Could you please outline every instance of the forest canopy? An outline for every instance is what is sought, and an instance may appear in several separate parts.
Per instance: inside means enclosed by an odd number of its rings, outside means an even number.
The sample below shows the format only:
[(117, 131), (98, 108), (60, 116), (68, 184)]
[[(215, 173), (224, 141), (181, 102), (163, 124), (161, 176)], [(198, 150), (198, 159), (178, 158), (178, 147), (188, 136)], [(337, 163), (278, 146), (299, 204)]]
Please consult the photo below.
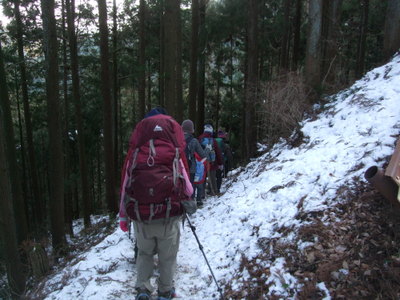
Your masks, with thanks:
[[(215, 129), (227, 132), (237, 165), (258, 155), (257, 142), (270, 147), (281, 138), (290, 138), (304, 115), (314, 103), (323, 103), (324, 96), (348, 86), (370, 69), (388, 60), (400, 48), (400, 4), (395, 0), (328, 0), (218, 0), (145, 0), (135, 1), (16, 0), (1, 2), (1, 8), (9, 21), (8, 25), (0, 24), (0, 56), (1, 128), (0, 135), (5, 158), (1, 176), (8, 205), (0, 217), (12, 211), (12, 218), (1, 229), (2, 237), (1, 254), (6, 260), (8, 254), (35, 239), (47, 237), (47, 229), (51, 232), (54, 255), (58, 257), (68, 253), (65, 236), (72, 233), (72, 220), (84, 217), (85, 226), (90, 227), (90, 214), (107, 212), (114, 216), (118, 210), (118, 192), (121, 168), (128, 146), (128, 139), (135, 125), (151, 108), (162, 106), (180, 123), (187, 118), (194, 121), (197, 135), (201, 133), (205, 123), (212, 123)], [(25, 285), (22, 266), (7, 266), (7, 274), (17, 283), (10, 289), (18, 295)]]

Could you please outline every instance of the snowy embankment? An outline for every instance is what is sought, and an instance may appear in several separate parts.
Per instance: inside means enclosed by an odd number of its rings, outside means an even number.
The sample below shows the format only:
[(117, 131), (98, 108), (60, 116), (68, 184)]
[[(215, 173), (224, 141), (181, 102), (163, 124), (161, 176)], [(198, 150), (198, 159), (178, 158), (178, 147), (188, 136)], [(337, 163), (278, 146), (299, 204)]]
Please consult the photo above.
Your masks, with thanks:
[[(307, 218), (300, 218), (299, 215), (322, 211), (344, 200), (338, 190), (344, 186), (352, 186), (359, 180), (364, 180), (363, 175), (368, 167), (374, 165), (381, 166), (393, 150), (400, 126), (400, 57), (396, 56), (388, 65), (374, 69), (350, 88), (332, 97), (319, 113), (302, 122), (301, 131), (304, 137), (299, 147), (293, 147), (284, 140), (270, 151), (253, 161), (244, 168), (233, 171), (224, 185), (224, 196), (207, 199), (204, 208), (196, 212), (191, 218), (210, 264), (221, 287), (229, 286), (231, 291), (242, 291), (242, 299), (249, 298), (246, 287), (254, 280), (243, 264), (269, 251), (275, 251), (273, 258), (256, 261), (266, 272), (259, 277), (268, 284), (269, 290), (264, 294), (280, 296), (286, 299), (295, 298), (296, 292), (302, 288), (294, 273), (287, 270), (284, 256), (280, 257), (268, 242), (273, 239), (280, 239), (290, 243), (298, 243), (297, 248), (300, 252), (310, 246), (310, 242), (296, 238), (299, 228), (307, 224)], [(133, 299), (136, 273), (133, 257), (133, 244), (126, 234), (116, 228), (114, 233), (89, 251), (79, 256), (65, 268), (49, 278), (40, 289), (47, 299)], [(185, 299), (219, 299), (217, 289), (197, 243), (189, 227), (185, 225), (182, 231), (176, 278), (176, 288), (179, 296)], [(317, 286), (326, 298), (330, 296), (324, 282), (318, 282)], [(321, 221), (326, 222), (322, 213)], [(283, 236), (281, 228), (286, 228)]]

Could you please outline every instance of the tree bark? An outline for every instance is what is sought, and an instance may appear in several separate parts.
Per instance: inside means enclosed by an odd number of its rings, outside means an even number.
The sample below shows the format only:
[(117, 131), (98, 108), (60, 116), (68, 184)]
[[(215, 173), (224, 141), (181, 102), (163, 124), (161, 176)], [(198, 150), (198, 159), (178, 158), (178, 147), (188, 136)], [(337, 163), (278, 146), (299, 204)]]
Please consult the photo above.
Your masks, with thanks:
[(192, 21), (191, 30), (192, 28), (191, 37), (190, 71), (189, 88), (189, 93), (188, 102), (189, 110), (188, 115), (190, 120), (196, 121), (196, 115), (197, 93), (197, 68), (199, 52), (199, 0), (192, 0)]
[(384, 32), (384, 53), (385, 59), (389, 59), (393, 54), (399, 50), (400, 46), (400, 1), (396, 0), (388, 0), (388, 4), (386, 14)]
[(160, 43), (160, 57), (159, 62), (160, 60), (159, 75), (159, 105), (163, 107), (165, 107), (165, 45), (164, 41), (165, 33), (165, 12), (164, 14), (165, 6), (165, 1), (167, 0), (160, 0), (160, 34), (159, 32), (160, 38), (159, 37)]
[(365, 64), (366, 42), (368, 31), (368, 27), (369, 5), (369, 0), (364, 0), (360, 2), (362, 12), (361, 15), (362, 17), (360, 27), (360, 32), (358, 45), (357, 50), (357, 55), (356, 68), (355, 73), (356, 79), (358, 79), (363, 75), (365, 68), (364, 69)]
[(292, 66), (292, 70), (296, 70), (298, 67), (300, 56), (300, 41), (301, 29), (302, 9), (302, 0), (296, 0), (296, 9), (294, 25), (294, 32), (293, 47)]
[(176, 91), (177, 95), (176, 102), (176, 111), (175, 118), (178, 123), (182, 123), (183, 119), (183, 111), (184, 109), (183, 104), (183, 100), (182, 71), (182, 63), (183, 59), (182, 54), (182, 25), (181, 18), (180, 1), (177, 1), (176, 13), (177, 33), (177, 46), (176, 50), (177, 54), (176, 78), (177, 76), (176, 83)]
[(309, 7), (309, 30), (308, 34), (306, 50), (305, 71), (305, 75), (307, 84), (318, 91), (320, 85), (321, 79), (321, 55), (320, 51), (321, 45), (322, 23), (322, 0), (310, 0)]
[(108, 35), (107, 18), (107, 8), (105, 0), (98, 0), (99, 11), (100, 41), (101, 78), (101, 92), (103, 100), (103, 124), (104, 146), (105, 181), (106, 183), (106, 197), (109, 213), (118, 213), (118, 206), (116, 194), (116, 189), (114, 175), (114, 158), (113, 149), (114, 151), (113, 142), (113, 133), (112, 110), (113, 108), (111, 99), (110, 86), (109, 57)]
[(139, 119), (142, 119), (145, 115), (146, 92), (146, 77), (145, 73), (146, 65), (146, 56), (145, 52), (146, 42), (145, 36), (146, 36), (145, 32), (146, 16), (146, 4), (145, 0), (140, 0), (139, 13), (140, 26), (139, 43), (139, 85), (138, 89), (139, 99), (138, 98), (139, 107), (138, 111), (139, 115)]
[(73, 236), (73, 226), (72, 209), (73, 205), (72, 188), (71, 164), (70, 166), (71, 158), (70, 144), (69, 133), (69, 108), (68, 89), (67, 46), (67, 40), (68, 38), (66, 26), (66, 9), (65, 0), (62, 0), (62, 29), (63, 37), (62, 42), (63, 64), (63, 89), (64, 111), (64, 143), (65, 155), (64, 164), (65, 168), (64, 172), (66, 185), (65, 184), (64, 197), (65, 213), (66, 233)]
[(178, 27), (178, 20), (179, 0), (165, 0), (165, 35), (164, 37), (165, 53), (165, 107), (170, 115), (176, 117), (177, 109), (177, 72), (178, 56), (177, 51), (178, 37), (177, 33)]
[(84, 224), (86, 228), (90, 226), (90, 220), (92, 197), (90, 191), (90, 187), (86, 154), (85, 132), (84, 127), (82, 114), (80, 90), (79, 66), (78, 57), (77, 40), (75, 32), (75, 0), (66, 0), (68, 31), (69, 46), (70, 50), (71, 66), (72, 87), (73, 101), (74, 99), (75, 115), (78, 133), (77, 136), (78, 140), (79, 162), (80, 176), (82, 193), (81, 198), (83, 210)]
[(198, 73), (197, 77), (198, 81), (197, 86), (197, 104), (196, 127), (196, 134), (199, 135), (201, 134), (203, 129), (205, 117), (205, 61), (206, 57), (205, 53), (206, 49), (206, 31), (205, 24), (206, 12), (207, 0), (200, 0), (199, 13), (199, 46), (198, 69)]
[(245, 141), (244, 150), (245, 158), (249, 159), (249, 158), (253, 157), (256, 152), (256, 142), (257, 138), (256, 133), (256, 120), (255, 107), (258, 97), (258, 38), (258, 0), (248, 0), (248, 13), (247, 36), (247, 53), (246, 58), (247, 62), (246, 75), (245, 102), (244, 117), (245, 115), (244, 124), (245, 136), (244, 143)]
[[(4, 260), (6, 267), (8, 281), (13, 295), (13, 299), (18, 299), (20, 295), (24, 292), (25, 286), (25, 279), (24, 272), (19, 254), (18, 245), (18, 239), (16, 230), (17, 226), (14, 214), (15, 209), (24, 211), (24, 207), (14, 207), (13, 203), (15, 197), (12, 185), (16, 185), (17, 189), (21, 187), (12, 182), (13, 176), (11, 168), (13, 168), (17, 165), (15, 157), (11, 152), (15, 152), (15, 143), (10, 138), (13, 133), (11, 118), (8, 95), (6, 78), (5, 74), (2, 51), (0, 42), (0, 194), (2, 198), (0, 202), (0, 232), (3, 248)], [(24, 239), (27, 236), (19, 236)]]
[(58, 52), (58, 47), (56, 27), (56, 23), (54, 13), (54, 0), (41, 0), (44, 36), (44, 40), (46, 71), (46, 85), (47, 99), (48, 119), (49, 141), (49, 186), (50, 216), (53, 248), (57, 257), (59, 251), (63, 250), (66, 243), (65, 237), (64, 218), (64, 175), (62, 138), (60, 114), (59, 93)]
[(221, 76), (222, 72), (221, 68), (222, 62), (222, 56), (223, 58), (222, 50), (218, 50), (218, 54), (216, 58), (216, 66), (215, 64), (217, 77), (216, 79), (216, 83), (215, 112), (215, 131), (218, 132), (220, 125), (220, 119), (221, 99)]
[[(31, 115), (29, 102), (27, 81), (25, 60), (23, 46), (23, 27), (20, 14), (19, 5), (19, 0), (14, 1), (14, 11), (17, 28), (17, 44), (18, 50), (19, 68), (21, 79), (21, 86), (23, 102), (24, 112), (25, 126), (27, 138), (27, 142), (29, 165), (29, 173), (31, 180), (32, 191), (34, 202), (32, 206), (32, 210), (34, 213), (34, 223), (39, 226), (44, 224), (44, 206), (40, 196), (36, 164), (32, 131)], [(28, 231), (27, 226), (27, 218), (25, 209), (16, 214), (17, 219), (22, 218), (18, 214), (24, 214), (25, 221), (21, 220), (20, 229), (17, 230), (19, 243), (23, 235), (25, 238)], [(20, 191), (15, 190), (16, 187), (13, 185), (13, 193), (16, 197), (16, 201), (24, 203), (22, 196)], [(18, 170), (11, 170), (12, 173)], [(22, 199), (18, 200), (19, 196)], [(19, 224), (20, 220), (16, 223)], [(23, 227), (27, 227), (24, 230)]]
[(284, 70), (288, 70), (289, 68), (289, 61), (290, 39), (290, 27), (291, 29), (290, 22), (290, 14), (291, 0), (284, 0), (283, 10), (284, 12), (284, 24), (283, 28), (284, 32), (282, 37), (280, 61), (280, 68)]
[[(119, 136), (120, 128), (119, 123), (120, 109), (120, 101), (119, 97), (120, 93), (120, 85), (118, 77), (118, 60), (117, 56), (118, 50), (118, 35), (117, 12), (117, 5), (116, 0), (113, 0), (113, 28), (112, 33), (113, 55), (112, 53), (113, 59), (113, 102), (114, 106), (113, 110), (114, 132), (114, 164), (115, 178), (119, 178), (120, 174), (118, 166), (122, 165), (121, 157), (119, 149)], [(92, 192), (93, 199), (94, 197)]]

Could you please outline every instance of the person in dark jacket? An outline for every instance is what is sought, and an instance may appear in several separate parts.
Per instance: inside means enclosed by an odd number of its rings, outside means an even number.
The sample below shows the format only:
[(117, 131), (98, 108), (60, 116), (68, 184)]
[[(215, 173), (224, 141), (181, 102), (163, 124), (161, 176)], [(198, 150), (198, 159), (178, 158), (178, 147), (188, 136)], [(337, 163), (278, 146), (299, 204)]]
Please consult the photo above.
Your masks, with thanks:
[[(210, 195), (217, 195), (218, 192), (216, 176), (216, 170), (223, 170), (224, 161), (223, 160), (222, 153), (219, 147), (217, 142), (214, 137), (213, 132), (213, 128), (211, 124), (205, 124), (204, 128), (204, 132), (198, 138), (200, 143), (205, 150), (208, 156), (207, 160), (209, 161), (209, 167), (208, 176)], [(206, 145), (206, 141), (210, 141), (210, 143)]]
[(223, 130), (219, 130), (216, 138), (215, 139), (217, 142), (222, 154), (224, 165), (224, 170), (218, 169), (216, 171), (217, 191), (219, 195), (220, 191), (220, 190), (222, 183), (222, 178), (224, 177), (224, 173), (226, 160), (226, 156), (225, 152), (226, 146), (225, 142), (226, 134)]
[(182, 124), (182, 130), (183, 130), (186, 143), (186, 155), (189, 166), (190, 180), (193, 186), (193, 191), (192, 200), (196, 196), (197, 207), (201, 207), (203, 205), (202, 198), (203, 193), (204, 195), (203, 184), (194, 184), (194, 180), (196, 169), (196, 165), (195, 152), (202, 158), (206, 158), (206, 154), (204, 150), (197, 139), (193, 137), (194, 129), (194, 123), (190, 120), (184, 120)]

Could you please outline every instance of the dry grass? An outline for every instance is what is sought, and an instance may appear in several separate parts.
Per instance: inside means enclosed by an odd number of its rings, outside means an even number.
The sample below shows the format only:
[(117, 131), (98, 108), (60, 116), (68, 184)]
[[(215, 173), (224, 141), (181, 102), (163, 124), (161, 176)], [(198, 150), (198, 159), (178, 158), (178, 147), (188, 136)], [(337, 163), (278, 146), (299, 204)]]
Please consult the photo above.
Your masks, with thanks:
[(303, 118), (303, 114), (310, 104), (308, 100), (308, 94), (307, 89), (301, 76), (295, 73), (288, 73), (278, 78), (267, 82), (261, 86), (260, 99), (260, 103), (258, 111), (259, 129), (259, 140), (265, 142), (269, 145), (276, 143), (281, 137), (286, 138), (292, 134), (293, 130), (297, 128), (299, 123)]

